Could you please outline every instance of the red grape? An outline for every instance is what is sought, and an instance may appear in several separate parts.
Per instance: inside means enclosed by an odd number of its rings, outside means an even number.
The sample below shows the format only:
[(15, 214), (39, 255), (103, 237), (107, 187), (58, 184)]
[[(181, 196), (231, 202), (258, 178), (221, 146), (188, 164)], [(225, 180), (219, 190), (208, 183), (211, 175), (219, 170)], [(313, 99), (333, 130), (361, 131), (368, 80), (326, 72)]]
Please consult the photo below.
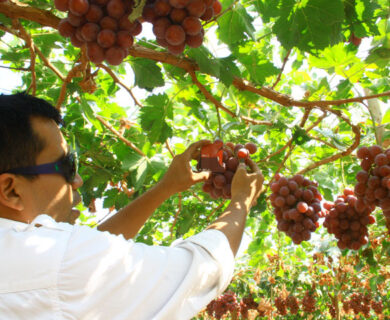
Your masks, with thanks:
[(109, 16), (106, 16), (102, 18), (99, 23), (101, 27), (101, 29), (109, 29), (115, 31), (118, 29), (118, 24), (117, 20)]
[(118, 32), (116, 36), (116, 44), (123, 48), (130, 48), (133, 44), (134, 40), (131, 34), (127, 31), (122, 30)]
[(104, 13), (101, 7), (93, 4), (89, 6), (89, 9), (85, 16), (86, 20), (90, 22), (98, 23), (101, 19), (103, 17)]
[(178, 23), (178, 24), (182, 23), (183, 20), (187, 17), (187, 13), (185, 9), (173, 8), (170, 13), (170, 20), (174, 23)]
[(103, 29), (105, 30), (100, 31), (97, 37), (97, 43), (103, 48), (108, 48), (114, 45), (116, 41), (116, 35), (113, 31), (108, 29)]
[(218, 1), (220, 0), (215, 0), (212, 6), (212, 7), (214, 11), (214, 15), (216, 15), (220, 14), (222, 10), (222, 6), (220, 2)]
[(200, 18), (200, 19), (204, 21), (208, 21), (212, 19), (214, 15), (214, 11), (213, 7), (208, 7), (204, 13)]
[(75, 27), (78, 27), (84, 24), (85, 22), (85, 17), (83, 16), (77, 16), (70, 12), (68, 12), (68, 16), (67, 19), (70, 24)]
[(81, 34), (83, 38), (86, 42), (91, 42), (96, 40), (100, 30), (100, 26), (94, 23), (88, 22), (81, 27)]
[(304, 213), (308, 210), (308, 206), (306, 202), (301, 202), (303, 201), (300, 202), (297, 204), (297, 208), (299, 212)]
[(237, 153), (238, 158), (243, 159), (244, 159), (248, 158), (249, 154), (249, 151), (247, 149), (243, 148), (242, 148), (238, 150)]
[(170, 45), (176, 46), (181, 44), (184, 43), (185, 39), (185, 33), (182, 27), (178, 25), (172, 25), (168, 27), (165, 32), (165, 38)]
[(54, 0), (54, 4), (57, 10), (65, 12), (69, 10), (69, 0)]
[(76, 31), (75, 27), (71, 25), (67, 19), (62, 19), (59, 24), (58, 26), (58, 30), (60, 34), (64, 37), (68, 37), (72, 36), (75, 32)]
[(110, 0), (107, 5), (106, 8), (107, 12), (109, 16), (115, 19), (120, 19), (125, 13), (125, 5), (122, 0)]
[(201, 33), (198, 34), (193, 36), (188, 35), (187, 34), (186, 39), (185, 43), (190, 47), (193, 48), (197, 48), (202, 45), (203, 41), (203, 34)]
[(189, 15), (196, 17), (200, 17), (204, 14), (206, 10), (206, 6), (203, 0), (192, 0), (186, 7), (186, 8), (189, 13)]
[(142, 16), (145, 21), (153, 23), (153, 22), (157, 17), (157, 16), (154, 10), (153, 6), (148, 5), (144, 7), (143, 11)]
[(97, 43), (93, 42), (91, 42), (87, 44), (87, 54), (89, 59), (96, 64), (99, 64), (103, 62), (105, 58), (105, 56), (104, 49), (100, 47)]
[(215, 188), (223, 188), (226, 183), (226, 179), (224, 175), (222, 174), (216, 174), (213, 179), (213, 183)]
[(157, 16), (166, 16), (170, 13), (172, 8), (168, 1), (166, 0), (158, 0), (154, 2), (154, 12), (155, 12)]
[(171, 26), (171, 23), (169, 19), (165, 17), (164, 17), (156, 20), (153, 26), (153, 32), (157, 38), (165, 38), (165, 33), (169, 26)]
[(250, 154), (253, 154), (257, 152), (257, 147), (254, 143), (250, 142), (249, 142), (245, 144), (245, 148), (249, 151)]
[(126, 55), (124, 49), (119, 47), (110, 47), (105, 53), (105, 58), (108, 63), (112, 65), (118, 65), (122, 62)]
[(69, 0), (69, 4), (68, 2), (70, 12), (71, 12), (76, 15), (80, 16), (85, 14), (88, 12), (89, 8), (89, 4), (88, 0)]
[(200, 33), (202, 26), (199, 19), (195, 17), (189, 16), (183, 20), (183, 21), (181, 25), (186, 33), (187, 34), (193, 36), (199, 33)]

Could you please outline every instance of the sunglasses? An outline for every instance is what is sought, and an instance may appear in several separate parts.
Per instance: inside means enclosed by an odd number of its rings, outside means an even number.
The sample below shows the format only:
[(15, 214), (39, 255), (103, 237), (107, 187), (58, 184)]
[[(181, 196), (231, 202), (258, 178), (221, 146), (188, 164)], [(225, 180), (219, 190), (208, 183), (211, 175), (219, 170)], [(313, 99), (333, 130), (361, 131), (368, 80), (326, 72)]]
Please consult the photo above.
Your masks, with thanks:
[(52, 174), (61, 174), (65, 179), (69, 183), (73, 183), (77, 170), (76, 158), (74, 153), (69, 153), (63, 157), (59, 161), (33, 166), (23, 167), (11, 169), (6, 171), (5, 173), (9, 173), (23, 175), (29, 175)]

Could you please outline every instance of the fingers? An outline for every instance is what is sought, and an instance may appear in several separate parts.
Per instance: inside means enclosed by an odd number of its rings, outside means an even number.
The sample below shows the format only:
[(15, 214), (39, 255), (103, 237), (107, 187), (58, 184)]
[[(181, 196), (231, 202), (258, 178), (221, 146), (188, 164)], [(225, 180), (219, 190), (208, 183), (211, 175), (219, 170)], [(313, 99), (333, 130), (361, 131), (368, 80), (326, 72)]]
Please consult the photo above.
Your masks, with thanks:
[(204, 171), (197, 173), (193, 173), (193, 178), (194, 182), (197, 182), (204, 181), (210, 178), (212, 174), (210, 171)]
[(252, 159), (248, 158), (246, 161), (248, 166), (251, 168), (252, 172), (260, 172), (261, 174), (261, 171), (259, 167), (257, 165)]
[(247, 164), (251, 169), (254, 175), (255, 173), (260, 179), (261, 184), (263, 183), (264, 179), (262, 172), (255, 162), (252, 160), (248, 158), (247, 160)]
[(185, 154), (189, 156), (189, 160), (191, 158), (195, 160), (199, 157), (200, 153), (200, 148), (203, 146), (211, 143), (211, 141), (209, 140), (203, 139), (205, 140), (200, 140), (196, 142), (191, 144), (186, 150), (184, 153)]

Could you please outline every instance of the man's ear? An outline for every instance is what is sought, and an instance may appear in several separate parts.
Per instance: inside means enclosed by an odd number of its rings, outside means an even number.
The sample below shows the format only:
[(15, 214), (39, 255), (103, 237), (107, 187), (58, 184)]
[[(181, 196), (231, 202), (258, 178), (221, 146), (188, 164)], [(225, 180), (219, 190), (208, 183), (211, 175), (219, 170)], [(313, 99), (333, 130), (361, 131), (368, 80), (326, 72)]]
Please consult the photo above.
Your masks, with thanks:
[(21, 196), (21, 180), (12, 174), (4, 173), (0, 175), (0, 204), (4, 206), (17, 211), (21, 211), (24, 209), (23, 200)]

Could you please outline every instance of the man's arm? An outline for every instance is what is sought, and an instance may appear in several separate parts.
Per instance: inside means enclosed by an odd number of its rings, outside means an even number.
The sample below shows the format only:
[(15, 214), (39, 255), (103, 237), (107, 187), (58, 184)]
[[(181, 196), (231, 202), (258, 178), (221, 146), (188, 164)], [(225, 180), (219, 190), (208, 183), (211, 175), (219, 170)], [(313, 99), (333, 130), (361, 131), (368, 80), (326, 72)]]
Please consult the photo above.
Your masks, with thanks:
[(260, 170), (254, 162), (249, 159), (248, 163), (254, 173), (247, 173), (245, 164), (240, 164), (234, 176), (232, 183), (232, 198), (230, 203), (225, 212), (206, 228), (209, 229), (215, 229), (223, 232), (228, 239), (231, 248), (234, 255), (236, 255), (240, 245), (246, 222), (247, 215), (252, 205), (260, 195), (264, 178)]
[(116, 214), (100, 224), (97, 228), (102, 231), (108, 231), (117, 235), (121, 234), (127, 239), (133, 238), (140, 230), (146, 221), (159, 206), (173, 194), (186, 190), (194, 184), (201, 181), (208, 179), (211, 173), (206, 171), (197, 173), (193, 172), (190, 166), (190, 160), (195, 158), (199, 153), (201, 146), (211, 143), (207, 140), (201, 140), (189, 146), (184, 153), (175, 156), (168, 170), (160, 182), (119, 211)]

